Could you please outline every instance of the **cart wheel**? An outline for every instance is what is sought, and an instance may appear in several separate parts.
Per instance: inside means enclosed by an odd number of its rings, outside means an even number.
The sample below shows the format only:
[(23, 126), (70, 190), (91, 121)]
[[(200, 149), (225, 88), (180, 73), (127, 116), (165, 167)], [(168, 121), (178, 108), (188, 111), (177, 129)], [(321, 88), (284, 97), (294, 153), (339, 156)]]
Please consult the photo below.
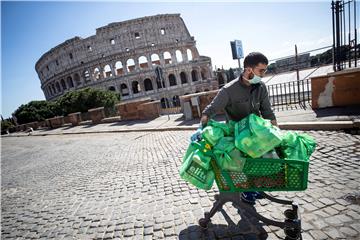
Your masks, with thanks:
[(298, 217), (296, 215), (297, 213), (291, 209), (288, 209), (284, 211), (284, 215), (286, 219), (293, 220), (294, 220)]
[(198, 222), (199, 226), (204, 229), (207, 229), (208, 227), (209, 220), (205, 219), (206, 218), (201, 218)]
[(284, 231), (286, 236), (285, 240), (298, 240), (302, 239), (301, 234), (301, 230), (299, 229), (289, 228), (285, 228)]

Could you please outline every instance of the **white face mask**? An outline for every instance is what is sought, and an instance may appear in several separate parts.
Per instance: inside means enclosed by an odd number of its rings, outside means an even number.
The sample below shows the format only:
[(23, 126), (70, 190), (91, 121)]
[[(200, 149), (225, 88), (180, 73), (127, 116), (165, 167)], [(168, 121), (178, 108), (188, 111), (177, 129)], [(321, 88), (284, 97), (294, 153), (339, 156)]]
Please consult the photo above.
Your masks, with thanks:
[(249, 80), (250, 84), (256, 84), (260, 82), (261, 82), (262, 78), (260, 77), (255, 74), (254, 73), (254, 77), (250, 79)]
[(251, 70), (254, 75), (251, 79), (245, 79), (251, 84), (256, 84), (260, 82), (261, 82), (262, 78), (254, 73), (253, 70)]

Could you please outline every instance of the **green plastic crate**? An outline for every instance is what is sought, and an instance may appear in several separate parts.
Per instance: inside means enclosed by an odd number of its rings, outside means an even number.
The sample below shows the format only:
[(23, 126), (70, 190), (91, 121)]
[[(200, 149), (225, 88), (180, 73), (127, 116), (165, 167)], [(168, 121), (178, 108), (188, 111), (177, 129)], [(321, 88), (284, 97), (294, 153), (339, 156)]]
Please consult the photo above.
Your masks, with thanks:
[(308, 160), (295, 160), (271, 159), (255, 158), (257, 159), (247, 159), (243, 171), (239, 172), (231, 171), (222, 171), (217, 165), (215, 160), (210, 160), (215, 174), (215, 180), (220, 192), (235, 192), (258, 191), (301, 191), (307, 189), (309, 162)]

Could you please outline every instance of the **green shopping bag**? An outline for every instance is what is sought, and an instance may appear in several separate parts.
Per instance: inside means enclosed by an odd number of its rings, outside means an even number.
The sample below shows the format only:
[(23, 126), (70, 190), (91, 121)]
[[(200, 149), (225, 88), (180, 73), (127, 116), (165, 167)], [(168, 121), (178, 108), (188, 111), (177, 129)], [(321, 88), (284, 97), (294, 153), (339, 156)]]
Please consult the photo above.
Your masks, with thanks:
[(245, 164), (246, 160), (246, 159), (243, 155), (239, 150), (235, 148), (234, 139), (233, 137), (223, 137), (225, 138), (220, 139), (218, 143), (214, 146), (213, 151), (217, 164), (222, 170), (231, 171), (241, 172)]
[(194, 142), (191, 143), (183, 159), (183, 163), (180, 169), (180, 176), (186, 181), (201, 189), (208, 190), (212, 187), (215, 177), (210, 164), (211, 157), (209, 156), (211, 153), (209, 149), (208, 150), (205, 141), (201, 141), (200, 143)]
[(295, 132), (289, 131), (285, 134), (285, 135), (279, 149), (280, 155), (281, 158), (286, 159), (290, 159), (309, 160), (309, 159), (311, 155), (314, 151), (316, 147), (316, 143), (312, 137), (306, 134), (299, 134)]
[(247, 154), (253, 158), (257, 158), (263, 155), (268, 152), (281, 143), (282, 139), (282, 134), (279, 128), (276, 127), (271, 124), (270, 120), (266, 120), (254, 114), (250, 114), (249, 116), (243, 119), (235, 124), (235, 145), (238, 149)]
[(222, 138), (224, 137), (224, 132), (222, 128), (211, 126), (213, 125), (207, 125), (202, 131), (202, 138), (212, 146), (215, 146), (218, 141)]

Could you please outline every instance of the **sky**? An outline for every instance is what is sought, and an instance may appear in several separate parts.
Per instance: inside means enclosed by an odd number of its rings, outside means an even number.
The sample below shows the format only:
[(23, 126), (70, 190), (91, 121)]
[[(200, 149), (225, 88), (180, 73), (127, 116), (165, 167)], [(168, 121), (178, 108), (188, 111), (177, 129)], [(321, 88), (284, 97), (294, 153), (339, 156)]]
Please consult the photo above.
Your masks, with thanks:
[(45, 100), (35, 68), (36, 61), (47, 51), (68, 39), (78, 36), (84, 38), (95, 35), (96, 29), (112, 22), (117, 22), (151, 15), (171, 13), (180, 13), (191, 35), (195, 37), (200, 55), (211, 56), (213, 66), (226, 68), (238, 66), (237, 60), (232, 60), (230, 41), (237, 39), (242, 40), (244, 55), (256, 50), (263, 53), (270, 59), (273, 59), (294, 54), (294, 47), (296, 43), (299, 52), (314, 49), (332, 44), (332, 34), (331, 1), (317, 1), (292, 2), (288, 1), (234, 2), (213, 2), (199, 1), (195, 3), (189, 2), (133, 2), (55, 2), (2, 2), (1, 3), (1, 113), (4, 118), (10, 117), (13, 112), (21, 105), (33, 100)]

